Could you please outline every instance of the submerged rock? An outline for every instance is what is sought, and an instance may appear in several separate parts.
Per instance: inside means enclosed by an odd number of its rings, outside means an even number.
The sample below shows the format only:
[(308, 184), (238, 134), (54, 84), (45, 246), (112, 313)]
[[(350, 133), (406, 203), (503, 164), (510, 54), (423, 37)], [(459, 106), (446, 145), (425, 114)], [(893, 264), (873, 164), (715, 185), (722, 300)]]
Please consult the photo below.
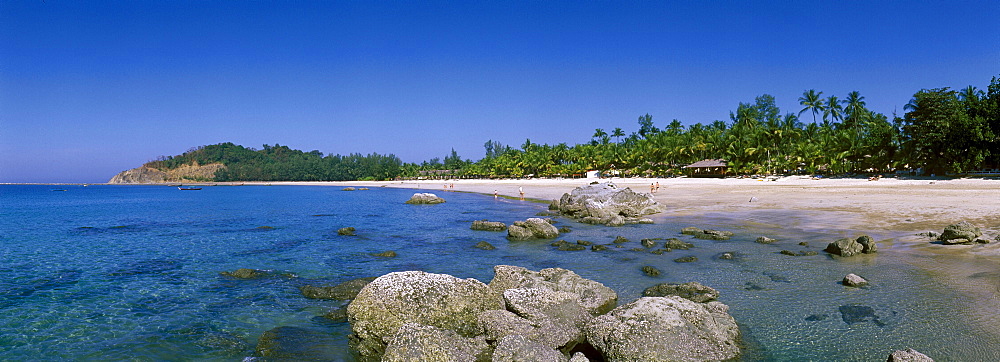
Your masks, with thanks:
[(231, 272), (225, 271), (220, 273), (220, 275), (238, 279), (256, 279), (264, 277), (268, 275), (268, 271), (262, 270), (253, 269), (245, 268), (240, 268)]
[(404, 203), (409, 204), (435, 204), (444, 203), (445, 200), (432, 193), (415, 193), (409, 200)]
[(396, 257), (397, 253), (395, 251), (389, 250), (391, 251), (387, 251), (379, 253), (373, 253), (369, 255), (371, 255), (377, 257), (385, 257), (389, 258)]
[(694, 236), (699, 239), (716, 240), (728, 240), (734, 233), (727, 231), (705, 229), (699, 234), (695, 234)]
[(699, 259), (695, 256), (685, 256), (687, 257), (683, 257), (675, 259), (674, 258), (674, 262), (681, 263), (685, 263), (694, 262), (698, 260)]
[(299, 287), (301, 293), (305, 298), (316, 299), (347, 300), (354, 299), (361, 289), (375, 279), (374, 277), (365, 277), (351, 280), (331, 286), (319, 286), (307, 285)]
[(502, 222), (492, 222), (485, 220), (475, 220), (472, 224), (470, 228), (473, 230), (490, 231), (502, 231), (506, 229), (507, 225)]
[(875, 311), (872, 307), (857, 305), (845, 305), (838, 308), (842, 316), (842, 320), (849, 325), (855, 323), (871, 321), (876, 325), (880, 327), (885, 326), (885, 323), (881, 322), (879, 318), (875, 313)]
[(939, 241), (946, 245), (969, 243), (975, 241), (978, 237), (982, 236), (981, 230), (977, 227), (965, 221), (961, 221), (961, 222), (947, 226), (938, 238)]
[(346, 187), (341, 190), (343, 191), (354, 191), (357, 189), (354, 187)]
[(712, 288), (701, 284), (697, 282), (689, 282), (684, 284), (664, 283), (655, 285), (644, 290), (643, 297), (654, 297), (677, 296), (690, 300), (697, 303), (705, 303), (717, 300), (719, 296), (719, 292)]
[(668, 238), (665, 243), (664, 248), (669, 249), (675, 250), (679, 249), (682, 250), (686, 250), (694, 247), (694, 244), (686, 242), (676, 238)]
[(337, 230), (338, 235), (351, 236), (356, 236), (356, 229), (353, 227), (344, 227)]
[(640, 216), (658, 213), (664, 210), (663, 206), (654, 201), (651, 194), (637, 193), (628, 188), (620, 188), (610, 183), (596, 184), (579, 187), (570, 192), (565, 194), (558, 200), (554, 200), (550, 206), (551, 210), (557, 210), (564, 215), (585, 222), (598, 224), (617, 225), (632, 224), (648, 220), (641, 220)]
[(519, 240), (542, 239), (553, 239), (559, 236), (558, 229), (543, 219), (537, 218), (530, 218), (524, 221), (516, 221), (507, 229), (508, 233), (508, 239), (517, 241)]
[(641, 239), (641, 243), (644, 248), (651, 248), (656, 246), (656, 241), (652, 239), (644, 238), (646, 239)]
[(606, 361), (714, 361), (735, 359), (740, 356), (739, 340), (740, 332), (735, 320), (727, 312), (729, 307), (719, 302), (698, 303), (676, 296), (663, 297), (644, 297), (615, 309), (606, 315), (595, 318), (586, 328), (587, 341), (605, 356)]
[(256, 348), (256, 355), (271, 360), (336, 360), (341, 349), (338, 339), (329, 333), (300, 327), (282, 326), (264, 332), (259, 339)]
[(497, 249), (493, 245), (485, 241), (481, 241), (476, 244), (475, 243), (475, 247), (483, 250), (492, 250)]

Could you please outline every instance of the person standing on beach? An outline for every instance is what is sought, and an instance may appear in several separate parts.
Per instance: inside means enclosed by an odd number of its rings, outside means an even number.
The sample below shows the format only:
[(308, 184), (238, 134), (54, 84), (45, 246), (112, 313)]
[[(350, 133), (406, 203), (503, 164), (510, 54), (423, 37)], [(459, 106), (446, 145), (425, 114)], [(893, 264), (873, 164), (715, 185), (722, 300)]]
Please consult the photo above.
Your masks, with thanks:
[(655, 187), (653, 183), (651, 183), (650, 186), (650, 194), (655, 193)]
[(655, 187), (655, 191), (656, 189), (657, 193), (660, 187), (659, 182), (656, 182)]
[(523, 187), (519, 186), (519, 188), (520, 200), (524, 201), (524, 194)]
[(497, 199), (498, 199), (498, 192), (495, 188), (494, 193), (494, 198)]

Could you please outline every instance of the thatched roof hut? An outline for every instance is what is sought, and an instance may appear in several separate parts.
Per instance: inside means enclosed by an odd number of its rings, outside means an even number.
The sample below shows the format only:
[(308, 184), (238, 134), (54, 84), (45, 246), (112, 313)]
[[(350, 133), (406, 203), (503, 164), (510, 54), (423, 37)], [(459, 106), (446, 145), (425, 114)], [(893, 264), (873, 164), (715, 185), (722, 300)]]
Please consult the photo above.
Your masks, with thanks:
[(683, 167), (688, 175), (691, 177), (723, 177), (727, 174), (728, 167), (725, 160), (719, 159), (706, 159)]

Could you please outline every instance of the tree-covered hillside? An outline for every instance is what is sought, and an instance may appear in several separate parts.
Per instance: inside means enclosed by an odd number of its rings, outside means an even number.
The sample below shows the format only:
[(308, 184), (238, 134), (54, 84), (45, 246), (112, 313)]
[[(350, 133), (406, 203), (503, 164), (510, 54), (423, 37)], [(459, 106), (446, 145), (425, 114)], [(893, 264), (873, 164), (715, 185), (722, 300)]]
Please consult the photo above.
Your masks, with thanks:
[(248, 148), (230, 143), (222, 143), (195, 148), (178, 156), (161, 157), (157, 160), (146, 164), (147, 167), (163, 170), (176, 168), (182, 165), (221, 163), (227, 167), (216, 172), (214, 181), (332, 181), (355, 180), (381, 180), (392, 179), (400, 175), (402, 163), (399, 158), (393, 155), (372, 154), (368, 155), (357, 154), (324, 156), (320, 151), (305, 152), (276, 144), (273, 146), (265, 145), (259, 150)]

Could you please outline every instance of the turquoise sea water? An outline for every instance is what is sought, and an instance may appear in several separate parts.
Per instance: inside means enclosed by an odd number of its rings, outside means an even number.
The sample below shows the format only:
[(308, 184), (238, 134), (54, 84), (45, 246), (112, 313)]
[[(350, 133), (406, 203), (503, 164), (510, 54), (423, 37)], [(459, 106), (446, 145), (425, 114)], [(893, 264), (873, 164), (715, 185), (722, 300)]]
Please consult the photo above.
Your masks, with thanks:
[[(532, 269), (564, 267), (617, 290), (621, 305), (638, 297), (643, 289), (656, 283), (697, 281), (716, 288), (745, 333), (748, 360), (882, 360), (894, 349), (914, 348), (938, 360), (984, 361), (1000, 359), (1000, 339), (967, 323), (965, 312), (978, 307), (907, 262), (911, 256), (894, 250), (893, 233), (871, 234), (881, 242), (879, 254), (834, 260), (821, 251), (828, 241), (855, 233), (804, 221), (803, 215), (761, 214), (751, 222), (738, 215), (703, 215), (695, 217), (657, 218), (657, 224), (607, 228), (556, 219), (573, 230), (560, 238), (608, 244), (619, 234), (633, 241), (603, 252), (555, 250), (548, 242), (508, 242), (502, 233), (469, 230), (471, 221), (481, 219), (508, 222), (532, 217), (547, 205), (474, 194), (434, 191), (449, 201), (440, 205), (404, 205), (414, 190), (380, 188), (345, 193), (338, 187), (279, 186), (207, 187), (198, 192), (160, 186), (0, 186), (0, 360), (237, 360), (252, 355), (259, 335), (278, 326), (297, 326), (322, 331), (332, 336), (327, 347), (338, 359), (351, 360), (346, 341), (349, 325), (319, 318), (339, 302), (304, 299), (297, 287), (306, 284), (328, 284), (401, 270), (420, 270), (490, 281), (494, 264), (518, 265)], [(656, 255), (631, 249), (641, 247), (639, 239), (677, 237), (695, 244), (695, 248)], [(678, 233), (685, 225), (736, 231), (736, 237), (727, 241), (697, 240)], [(257, 268), (296, 276), (234, 281), (218, 274), (239, 268)], [(870, 288), (847, 288), (838, 283), (848, 273), (856, 273), (873, 282)], [(820, 251), (818, 256), (789, 257), (778, 251)], [(765, 245), (752, 242), (760, 234), (780, 239), (778, 244)], [(663, 272), (659, 277), (647, 277), (640, 269), (647, 264)], [(355, 226), (358, 236), (337, 236), (337, 228)], [(498, 249), (487, 251), (472, 247), (478, 241), (490, 241)], [(396, 250), (397, 258), (377, 258), (368, 254)], [(675, 263), (681, 256), (697, 256), (697, 263)], [(734, 252), (735, 260), (718, 259), (723, 252)]]

